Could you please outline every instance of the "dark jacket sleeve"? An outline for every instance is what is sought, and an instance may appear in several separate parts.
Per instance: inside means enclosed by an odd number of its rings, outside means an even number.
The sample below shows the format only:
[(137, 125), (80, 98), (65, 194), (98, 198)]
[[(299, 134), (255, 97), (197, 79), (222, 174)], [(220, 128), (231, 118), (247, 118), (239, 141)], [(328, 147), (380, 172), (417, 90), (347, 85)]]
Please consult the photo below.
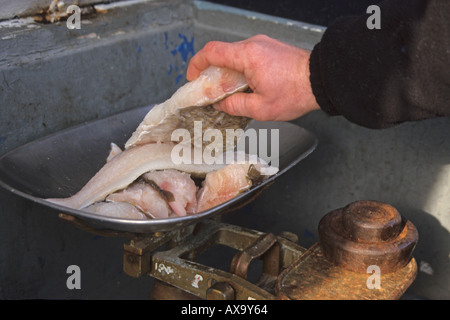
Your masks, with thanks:
[(347, 17), (339, 19), (329, 25), (320, 42), (313, 49), (310, 60), (311, 84), (318, 103), (324, 111), (331, 115), (340, 115), (357, 124), (371, 128), (387, 128), (406, 121), (413, 121), (442, 116), (450, 116), (450, 0), (393, 0), (379, 3), (381, 15), (381, 29), (369, 29), (366, 23), (370, 14), (357, 17)]

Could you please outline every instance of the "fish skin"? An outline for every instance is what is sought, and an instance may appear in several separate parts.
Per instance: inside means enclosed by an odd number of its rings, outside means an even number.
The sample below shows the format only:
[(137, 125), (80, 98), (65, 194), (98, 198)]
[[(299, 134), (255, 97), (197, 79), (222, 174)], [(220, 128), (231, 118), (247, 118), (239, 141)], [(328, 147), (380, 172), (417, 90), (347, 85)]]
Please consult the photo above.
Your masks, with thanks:
[(144, 213), (150, 215), (151, 218), (160, 219), (167, 218), (173, 215), (173, 212), (167, 201), (163, 197), (160, 192), (145, 182), (135, 182), (125, 189), (111, 194), (107, 196), (106, 201), (121, 202), (129, 203), (140, 209)]
[(116, 143), (111, 142), (110, 145), (110, 152), (106, 160), (108, 162), (112, 159), (117, 155), (121, 153), (122, 151), (120, 147), (115, 144)]
[[(239, 128), (244, 129), (248, 124), (250, 120), (249, 118), (237, 116), (232, 116), (224, 112), (215, 110), (213, 107), (205, 108), (233, 93), (246, 90), (248, 88), (248, 84), (244, 75), (233, 70), (211, 66), (202, 72), (198, 78), (180, 87), (169, 99), (162, 103), (156, 105), (149, 111), (130, 138), (125, 144), (125, 149), (138, 145), (157, 142), (165, 142), (170, 141), (172, 132), (176, 129), (187, 129), (190, 133), (193, 129), (194, 121), (201, 120), (203, 124), (204, 129), (210, 128), (221, 129)], [(217, 121), (220, 117), (221, 121)]]
[(154, 170), (175, 169), (201, 176), (205, 175), (209, 172), (220, 168), (224, 166), (223, 164), (210, 165), (202, 164), (175, 164), (171, 158), (171, 152), (175, 144), (173, 143), (156, 143), (154, 144), (146, 144), (125, 150), (115, 156), (102, 167), (87, 183), (82, 189), (72, 196), (65, 198), (50, 198), (46, 200), (56, 204), (75, 209), (82, 209), (96, 202), (103, 201), (110, 194), (118, 190), (124, 189), (145, 173)]

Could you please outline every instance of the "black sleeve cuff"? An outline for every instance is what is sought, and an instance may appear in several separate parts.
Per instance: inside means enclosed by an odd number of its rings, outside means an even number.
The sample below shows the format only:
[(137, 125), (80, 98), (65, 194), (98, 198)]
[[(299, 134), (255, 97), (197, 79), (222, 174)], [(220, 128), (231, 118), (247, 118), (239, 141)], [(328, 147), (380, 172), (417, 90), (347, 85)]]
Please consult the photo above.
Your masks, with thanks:
[(322, 79), (320, 64), (320, 43), (316, 44), (311, 53), (310, 58), (309, 64), (310, 70), (310, 79), (312, 90), (317, 102), (322, 110), (330, 115), (340, 115), (340, 114), (333, 105), (330, 99), (327, 95), (325, 89)]

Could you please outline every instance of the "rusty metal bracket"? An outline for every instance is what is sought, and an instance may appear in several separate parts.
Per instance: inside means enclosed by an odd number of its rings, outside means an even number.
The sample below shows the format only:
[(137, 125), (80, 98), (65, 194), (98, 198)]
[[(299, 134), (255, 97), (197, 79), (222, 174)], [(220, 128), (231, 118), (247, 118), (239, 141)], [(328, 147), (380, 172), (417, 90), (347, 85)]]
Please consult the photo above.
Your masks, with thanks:
[(270, 233), (261, 236), (250, 246), (234, 256), (231, 265), (231, 272), (244, 279), (247, 279), (248, 270), (249, 266), (254, 259), (260, 258), (263, 262), (262, 273), (257, 283), (258, 286), (265, 289), (269, 292), (273, 293), (274, 284), (280, 272), (280, 256), (281, 250), (280, 245), (276, 236)]
[(194, 225), (182, 229), (178, 229), (168, 232), (157, 232), (152, 235), (139, 239), (133, 239), (124, 245), (123, 267), (125, 273), (132, 277), (138, 278), (145, 274), (149, 274), (152, 268), (151, 264), (152, 260), (152, 255), (155, 250), (164, 246), (168, 249), (181, 244), (189, 234), (193, 232)]
[[(191, 236), (179, 236), (182, 240), (168, 250), (153, 252), (156, 248), (167, 242), (173, 237), (172, 233), (162, 234), (158, 239), (154, 236), (138, 241), (131, 241), (124, 246), (124, 269), (127, 274), (135, 277), (147, 274), (167, 284), (183, 290), (197, 297), (204, 299), (235, 299), (239, 300), (256, 299), (260, 300), (275, 299), (274, 290), (275, 281), (280, 269), (287, 267), (299, 258), (307, 250), (283, 236), (276, 236), (248, 229), (211, 220), (205, 220), (196, 225)], [(243, 252), (241, 256), (238, 252), (233, 261), (232, 272), (228, 272), (200, 264), (194, 261), (200, 254), (216, 244), (220, 244), (228, 246)], [(252, 260), (259, 257), (263, 258), (263, 270), (260, 285), (252, 283), (246, 280), (247, 267)], [(267, 283), (272, 284), (272, 288), (268, 288)]]
[[(326, 258), (320, 243), (316, 243), (299, 259), (288, 268), (283, 271), (277, 280), (276, 289), (276, 294), (279, 299), (286, 300), (393, 300), (400, 299), (404, 293), (413, 282), (417, 274), (417, 265), (415, 259), (411, 259), (408, 264), (395, 272), (378, 274), (354, 272), (337, 265)], [(378, 278), (379, 286), (375, 286), (372, 280)]]
[[(205, 221), (197, 225), (194, 238), (167, 251), (157, 252), (152, 256), (152, 266), (150, 275), (160, 280), (189, 292), (202, 299), (229, 299), (246, 300), (251, 299), (266, 300), (277, 299), (273, 294), (274, 288), (270, 290), (247, 281), (242, 275), (205, 266), (194, 261), (198, 255), (215, 244), (222, 244), (244, 252), (243, 257), (253, 257), (261, 256), (263, 252), (269, 252), (275, 241), (279, 242), (279, 246), (285, 251), (283, 255), (277, 254), (277, 265), (286, 266), (293, 262), (306, 250), (286, 239), (239, 227), (212, 221)], [(245, 258), (239, 259), (239, 255), (233, 261), (243, 263), (248, 266)], [(264, 249), (260, 250), (256, 248), (261, 244)], [(240, 271), (246, 271), (243, 267)]]
[[(242, 300), (255, 299), (259, 300), (288, 299), (302, 300), (307, 299), (399, 299), (417, 276), (417, 265), (411, 254), (417, 240), (417, 232), (413, 226), (398, 215), (392, 208), (378, 202), (356, 202), (343, 209), (332, 211), (324, 217), (319, 225), (319, 233), (320, 241), (307, 250), (296, 243), (297, 237), (288, 231), (277, 236), (212, 220), (204, 220), (185, 229), (164, 233), (157, 233), (142, 239), (130, 240), (124, 247), (124, 271), (131, 276), (139, 277), (145, 274), (155, 278), (155, 289), (152, 293), (152, 299), (201, 299)], [(240, 251), (232, 258), (229, 272), (203, 265), (195, 261), (198, 256), (216, 244), (222, 244)], [(261, 259), (263, 263), (262, 273), (256, 284), (247, 280), (250, 265), (254, 259)], [(372, 267), (379, 267), (381, 272), (373, 275), (367, 272), (367, 262)], [(388, 249), (397, 248), (392, 255), (380, 254), (379, 247)], [(372, 248), (374, 250), (352, 250), (350, 256), (345, 250), (352, 245), (359, 249)], [(377, 260), (370, 260), (371, 252), (378, 256)], [(396, 245), (398, 241), (409, 244), (405, 247)], [(379, 286), (371, 284), (372, 279), (377, 279)], [(392, 265), (396, 268), (385, 268)], [(340, 216), (341, 212), (348, 216)], [(346, 247), (341, 244), (350, 243)], [(338, 212), (340, 219), (336, 219)]]
[[(249, 265), (255, 258), (259, 258), (276, 245), (277, 241), (276, 237), (272, 234), (269, 233), (258, 238), (258, 240), (249, 247), (234, 256), (231, 265), (231, 272), (245, 279), (247, 278), (248, 269)], [(278, 276), (279, 268), (279, 246), (276, 246), (273, 256), (277, 261), (276, 274)]]

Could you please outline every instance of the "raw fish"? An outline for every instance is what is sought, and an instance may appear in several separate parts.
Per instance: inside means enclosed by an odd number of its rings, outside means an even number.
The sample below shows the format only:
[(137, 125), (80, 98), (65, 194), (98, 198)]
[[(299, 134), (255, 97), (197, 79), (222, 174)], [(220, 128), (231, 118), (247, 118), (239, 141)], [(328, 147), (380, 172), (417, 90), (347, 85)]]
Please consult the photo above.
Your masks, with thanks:
[(84, 211), (90, 212), (95, 214), (117, 218), (133, 219), (138, 220), (145, 220), (150, 217), (147, 216), (137, 208), (131, 204), (123, 202), (99, 202), (94, 204), (93, 204), (84, 209)]
[[(174, 147), (185, 146), (186, 140), (178, 145), (172, 141), (172, 132), (177, 129), (187, 129), (191, 137), (187, 145), (191, 157), (195, 158), (194, 148), (202, 145), (205, 129), (218, 129), (225, 138), (227, 129), (244, 129), (250, 120), (249, 118), (232, 116), (213, 108), (212, 104), (235, 92), (247, 90), (248, 86), (244, 75), (224, 68), (210, 67), (201, 73), (197, 79), (184, 85), (169, 99), (151, 109), (126, 143), (124, 151), (113, 142), (105, 164), (87, 183), (81, 190), (68, 198), (47, 200), (67, 207), (115, 217), (124, 217), (136, 219), (145, 219), (147, 215), (153, 218), (165, 218), (192, 214), (209, 209), (231, 199), (252, 186), (260, 176), (275, 174), (278, 169), (269, 166), (259, 160), (230, 163), (227, 151), (234, 149), (237, 140), (224, 141), (224, 154), (214, 154), (219, 161), (204, 163), (195, 161), (181, 162), (173, 161), (172, 152)], [(201, 121), (202, 131), (200, 136), (194, 134), (194, 121)], [(191, 177), (205, 178), (199, 191)], [(238, 153), (232, 152), (235, 160)], [(255, 169), (258, 174), (254, 177)]]
[(154, 170), (175, 169), (192, 174), (196, 176), (203, 176), (207, 173), (218, 169), (224, 166), (223, 164), (215, 164), (211, 165), (203, 164), (175, 164), (171, 158), (171, 153), (174, 143), (155, 143), (138, 146), (124, 151), (116, 155), (101, 168), (87, 183), (81, 190), (71, 197), (59, 199), (46, 199), (51, 202), (75, 209), (82, 209), (96, 202), (103, 201), (110, 194), (118, 190), (122, 190), (138, 179), (143, 174)]
[(197, 187), (189, 174), (176, 170), (171, 169), (167, 170), (150, 172), (143, 175), (143, 179), (154, 183), (159, 186), (162, 190), (169, 192), (173, 195), (173, 200), (168, 202), (175, 214), (179, 216), (185, 216), (189, 214), (195, 213), (197, 205), (197, 200), (196, 196), (197, 192)]
[[(188, 130), (194, 139), (193, 128), (194, 121), (202, 121), (202, 137), (204, 131), (208, 129), (217, 129), (222, 130), (224, 134), (226, 129), (244, 129), (247, 125), (250, 119), (245, 117), (233, 116), (221, 111), (214, 109), (211, 105), (227, 96), (236, 92), (246, 90), (248, 85), (244, 75), (235, 71), (211, 66), (202, 72), (198, 78), (192, 81), (187, 83), (180, 88), (166, 101), (153, 107), (148, 113), (132, 135), (125, 145), (126, 149), (138, 145), (157, 142), (166, 142), (171, 141), (171, 137), (173, 130), (182, 128)], [(201, 141), (196, 142), (192, 139), (192, 143), (201, 143)], [(225, 144), (225, 148), (233, 147)]]
[(121, 153), (122, 151), (120, 147), (115, 144), (116, 143), (111, 142), (110, 145), (110, 152), (106, 160), (108, 162), (117, 155)]
[(106, 199), (106, 201), (124, 202), (129, 203), (138, 208), (144, 213), (153, 218), (167, 218), (173, 215), (173, 212), (169, 205), (167, 200), (156, 187), (156, 188), (144, 182), (135, 182), (125, 189), (111, 194)]
[(198, 191), (198, 201), (197, 212), (201, 212), (212, 208), (218, 205), (230, 200), (251, 187), (255, 183), (266, 178), (268, 176), (261, 175), (261, 171), (269, 166), (261, 163), (254, 164), (248, 162), (244, 163), (238, 163), (230, 164), (223, 168), (216, 171), (211, 172), (207, 174), (205, 179), (202, 184), (202, 188)]

